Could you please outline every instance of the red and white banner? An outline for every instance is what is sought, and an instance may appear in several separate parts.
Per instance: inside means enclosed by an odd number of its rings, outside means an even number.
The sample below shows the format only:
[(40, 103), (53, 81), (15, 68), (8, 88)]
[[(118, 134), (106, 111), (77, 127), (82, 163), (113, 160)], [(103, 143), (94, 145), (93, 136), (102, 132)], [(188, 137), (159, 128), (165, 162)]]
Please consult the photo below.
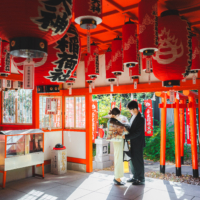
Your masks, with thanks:
[(122, 107), (122, 103), (120, 102), (119, 109), (121, 112)]
[(189, 108), (187, 108), (186, 111), (186, 126), (187, 140), (187, 144), (191, 144), (191, 132), (190, 121)]
[(142, 104), (138, 104), (138, 108), (140, 113), (142, 114)]
[(45, 114), (51, 114), (55, 115), (59, 114), (60, 116), (60, 113), (58, 113), (58, 99), (56, 98), (46, 98), (46, 105)]
[(98, 118), (98, 105), (97, 101), (93, 101), (92, 106), (92, 142), (94, 143), (97, 136), (97, 132)]
[(153, 115), (152, 104), (152, 100), (150, 99), (148, 100), (144, 100), (144, 104), (146, 108), (145, 113), (144, 111), (145, 123), (145, 136), (153, 136)]
[(26, 89), (30, 89), (34, 90), (34, 70), (35, 70), (34, 66), (34, 62), (24, 62), (23, 73), (23, 88)]
[(111, 108), (112, 110), (115, 106), (116, 108), (116, 102), (111, 102)]

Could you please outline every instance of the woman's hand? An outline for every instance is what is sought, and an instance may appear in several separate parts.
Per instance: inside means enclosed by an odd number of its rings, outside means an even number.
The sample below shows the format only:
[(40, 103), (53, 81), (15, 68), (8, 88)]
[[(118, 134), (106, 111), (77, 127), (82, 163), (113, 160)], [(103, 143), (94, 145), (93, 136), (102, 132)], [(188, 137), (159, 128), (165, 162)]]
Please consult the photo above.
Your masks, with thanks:
[(122, 138), (125, 139), (125, 135), (123, 135)]

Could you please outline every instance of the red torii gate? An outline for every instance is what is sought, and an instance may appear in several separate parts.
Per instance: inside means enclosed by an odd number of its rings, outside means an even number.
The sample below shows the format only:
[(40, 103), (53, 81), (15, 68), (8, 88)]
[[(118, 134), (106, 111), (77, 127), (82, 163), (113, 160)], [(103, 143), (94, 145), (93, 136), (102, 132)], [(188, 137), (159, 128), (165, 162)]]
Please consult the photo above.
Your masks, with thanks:
[[(186, 93), (181, 94), (180, 92), (179, 95), (179, 99), (175, 98), (175, 103), (171, 104), (167, 104), (167, 99), (169, 99), (169, 92), (156, 92), (156, 96), (158, 96), (162, 98), (162, 102), (163, 103), (159, 104), (159, 108), (163, 109), (161, 111), (161, 134), (160, 155), (160, 171), (161, 173), (165, 173), (165, 164), (166, 142), (166, 124), (167, 108), (174, 108), (174, 119), (175, 141), (175, 157), (176, 171), (176, 175), (179, 176), (181, 175), (181, 164), (183, 164), (184, 160), (184, 131), (183, 133), (184, 127), (184, 109), (186, 108), (190, 108), (190, 121), (193, 121), (193, 129), (192, 129), (194, 133), (193, 134), (196, 134), (196, 129), (195, 128), (196, 124), (193, 119), (194, 119), (195, 108), (199, 106), (195, 104), (195, 98), (198, 98), (198, 94), (193, 92), (187, 91), (183, 91)], [(193, 143), (191, 144), (192, 152), (193, 171), (193, 177), (198, 177), (198, 166), (197, 145), (197, 141), (196, 136), (197, 135), (193, 136)], [(190, 104), (186, 104), (186, 101), (189, 97)], [(195, 121), (196, 123), (196, 114), (195, 116)], [(194, 142), (196, 145), (193, 146)], [(180, 102), (179, 104), (179, 100), (180, 98)], [(192, 136), (191, 139), (192, 141)]]
[(198, 177), (199, 177), (198, 165), (198, 161), (197, 144), (197, 139), (196, 122), (196, 108), (198, 108), (198, 104), (196, 104), (196, 99), (198, 99), (198, 93), (192, 91), (186, 90), (187, 91), (183, 91), (183, 94), (187, 96), (188, 96), (189, 100), (188, 106), (190, 115), (191, 133), (191, 145), (192, 159), (193, 177), (197, 178)]

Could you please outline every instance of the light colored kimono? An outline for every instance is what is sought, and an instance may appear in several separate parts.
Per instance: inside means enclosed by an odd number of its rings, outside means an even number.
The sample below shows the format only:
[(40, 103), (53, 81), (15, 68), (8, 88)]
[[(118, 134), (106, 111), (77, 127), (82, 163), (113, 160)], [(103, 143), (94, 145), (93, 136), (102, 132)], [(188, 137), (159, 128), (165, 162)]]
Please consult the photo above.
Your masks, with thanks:
[[(118, 141), (117, 142), (113, 142), (114, 152), (114, 173), (115, 179), (122, 178), (124, 176), (124, 172), (123, 155), (124, 139), (118, 139)], [(116, 119), (124, 123), (127, 123), (128, 121), (126, 117), (121, 115)]]

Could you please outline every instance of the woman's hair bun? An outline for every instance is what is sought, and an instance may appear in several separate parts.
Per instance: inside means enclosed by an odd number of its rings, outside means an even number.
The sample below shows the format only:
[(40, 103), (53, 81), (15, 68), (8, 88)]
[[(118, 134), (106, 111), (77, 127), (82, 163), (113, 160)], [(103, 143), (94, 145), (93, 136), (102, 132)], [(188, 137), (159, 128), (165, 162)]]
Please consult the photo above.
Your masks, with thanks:
[(115, 116), (120, 114), (122, 112), (117, 108), (116, 107), (114, 108), (113, 109), (109, 111), (109, 115), (115, 115)]

